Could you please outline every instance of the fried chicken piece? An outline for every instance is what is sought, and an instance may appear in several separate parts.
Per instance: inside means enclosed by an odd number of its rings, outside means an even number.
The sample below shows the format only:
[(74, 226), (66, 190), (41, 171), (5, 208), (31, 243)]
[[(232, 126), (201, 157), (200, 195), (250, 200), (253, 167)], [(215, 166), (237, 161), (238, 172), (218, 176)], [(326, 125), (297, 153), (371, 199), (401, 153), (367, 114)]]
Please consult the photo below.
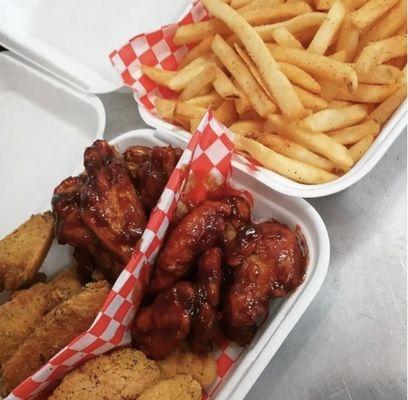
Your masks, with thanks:
[(256, 324), (248, 326), (240, 327), (234, 327), (230, 325), (227, 321), (223, 320), (223, 328), (224, 332), (231, 341), (241, 346), (245, 346), (250, 343), (255, 335), (257, 328)]
[(161, 195), (166, 184), (182, 153), (181, 149), (170, 146), (166, 147), (158, 147), (150, 148), (143, 146), (132, 146), (127, 149), (123, 155), (126, 165), (133, 179), (135, 186), (140, 192), (142, 203), (149, 212), (155, 206)]
[[(151, 292), (156, 293), (161, 291), (166, 288), (170, 284), (179, 280), (187, 274), (196, 261), (196, 258), (203, 252), (213, 246), (222, 239), (222, 234), (225, 228), (225, 218), (231, 214), (231, 208), (225, 202), (208, 200), (200, 204), (182, 219), (170, 232), (157, 260), (151, 283)], [(169, 278), (173, 275), (173, 279)], [(163, 279), (163, 274), (166, 279)]]
[(215, 380), (217, 371), (217, 366), (215, 358), (213, 354), (209, 353), (205, 355), (196, 353), (191, 351), (185, 346), (181, 346), (181, 348), (173, 353), (168, 357), (157, 362), (160, 369), (162, 378), (170, 378), (180, 374), (189, 374), (204, 387), (210, 385)]
[(171, 400), (202, 400), (202, 389), (199, 383), (189, 375), (177, 375), (175, 377), (161, 381), (144, 391), (138, 400), (164, 400), (162, 399)]
[(206, 251), (201, 257), (199, 261), (196, 275), (197, 285), (197, 297), (196, 312), (193, 319), (189, 341), (192, 345), (194, 349), (202, 353), (206, 353), (210, 351), (213, 345), (218, 317), (216, 308), (220, 301), (220, 292), (222, 277), (221, 265), (222, 261), (222, 249), (215, 247)]
[(81, 217), (86, 226), (96, 235), (105, 248), (114, 254), (116, 258), (122, 262), (124, 267), (130, 258), (134, 247), (141, 236), (147, 223), (147, 219), (142, 205), (135, 191), (126, 168), (116, 162), (112, 162), (108, 165), (101, 168), (93, 175), (86, 178), (85, 182), (81, 187)]
[(84, 155), (84, 166), (86, 171), (88, 175), (92, 175), (96, 173), (101, 168), (108, 165), (113, 161), (120, 161), (120, 155), (116, 151), (109, 143), (104, 140), (96, 140), (92, 145), (85, 150)]
[(132, 349), (128, 349), (116, 350), (108, 354), (99, 356), (81, 365), (66, 376), (61, 383), (47, 400), (83, 400), (96, 399), (123, 400), (134, 400), (146, 390), (159, 381), (160, 371), (154, 361), (148, 360), (142, 352)]
[(270, 296), (280, 296), (285, 295), (298, 286), (303, 280), (305, 269), (305, 261), (295, 234), (286, 226), (278, 222), (270, 221), (259, 224), (255, 224), (247, 227), (238, 234), (233, 248), (227, 258), (227, 262), (233, 270), (234, 282), (228, 291), (224, 303), (224, 317), (227, 323), (234, 327), (247, 327), (255, 324), (267, 315), (268, 309), (268, 300)]
[(133, 343), (138, 347), (149, 357), (156, 359), (163, 359), (177, 349), (180, 343), (186, 338), (189, 333), (191, 324), (191, 317), (195, 303), (196, 297), (196, 292), (192, 284), (187, 282), (179, 282), (172, 287), (156, 297), (153, 304), (140, 309), (133, 324), (132, 331), (132, 335)]
[(54, 306), (67, 299), (80, 290), (81, 285), (76, 275), (74, 268), (68, 268), (60, 273), (56, 278), (47, 284), (41, 283), (36, 284), (27, 289), (14, 292), (12, 299), (0, 306), (0, 371), (5, 362), (15, 353), (18, 348), (33, 331), (43, 316), (49, 312)]
[(45, 258), (49, 250), (54, 236), (54, 219), (51, 211), (46, 213), (34, 215), (15, 230), (0, 241), (0, 291), (4, 289), (11, 290), (15, 290), (21, 287), (32, 279), (37, 272)]
[(91, 325), (103, 303), (109, 291), (109, 284), (105, 281), (100, 281), (94, 283), (88, 284), (82, 291), (65, 301), (61, 303), (53, 309), (42, 319), (33, 332), (23, 343), (9, 360), (4, 364), (3, 373), (3, 391), (8, 392), (14, 388), (38, 369), (78, 335), (86, 330)]

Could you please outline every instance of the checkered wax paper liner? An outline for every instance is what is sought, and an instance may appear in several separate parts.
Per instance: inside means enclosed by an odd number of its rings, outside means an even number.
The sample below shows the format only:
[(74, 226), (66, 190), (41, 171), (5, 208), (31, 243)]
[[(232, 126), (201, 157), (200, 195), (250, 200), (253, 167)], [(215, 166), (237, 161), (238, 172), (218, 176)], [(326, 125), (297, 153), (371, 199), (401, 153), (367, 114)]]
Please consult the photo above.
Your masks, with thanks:
[[(212, 111), (208, 111), (190, 140), (168, 182), (155, 208), (151, 214), (148, 224), (144, 232), (138, 249), (115, 283), (96, 319), (88, 330), (76, 338), (34, 374), (18, 386), (5, 400), (14, 400), (34, 398), (52, 385), (68, 371), (86, 360), (120, 346), (128, 345), (131, 341), (130, 326), (141, 300), (143, 290), (147, 285), (154, 260), (161, 246), (165, 234), (187, 181), (188, 191), (182, 194), (191, 204), (197, 204), (206, 198), (209, 193), (208, 181), (211, 182), (211, 190), (228, 182), (231, 174), (231, 163), (233, 146), (228, 129), (214, 119)], [(216, 381), (206, 390), (205, 397), (211, 396), (242, 351), (239, 347), (228, 343), (224, 338), (218, 338), (216, 353), (218, 369)]]

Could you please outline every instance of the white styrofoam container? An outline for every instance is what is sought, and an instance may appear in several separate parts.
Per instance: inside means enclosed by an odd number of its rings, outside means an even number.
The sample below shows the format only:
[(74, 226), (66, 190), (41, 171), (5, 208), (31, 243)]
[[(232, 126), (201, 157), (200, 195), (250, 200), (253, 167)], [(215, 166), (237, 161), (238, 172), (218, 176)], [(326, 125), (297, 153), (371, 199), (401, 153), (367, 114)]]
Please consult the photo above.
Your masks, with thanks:
[[(395, 112), (394, 114), (384, 126), (372, 145), (363, 157), (345, 174), (338, 179), (328, 183), (315, 185), (309, 185), (298, 183), (267, 169), (262, 167), (258, 167), (260, 171), (255, 173), (251, 172), (257, 179), (280, 193), (297, 197), (310, 198), (326, 196), (339, 192), (348, 188), (364, 177), (368, 173), (372, 170), (407, 125), (407, 101), (405, 100)], [(143, 106), (138, 104), (139, 111), (142, 118), (148, 125), (160, 130), (171, 132), (185, 142), (189, 141), (190, 133), (161, 119), (149, 111)], [(242, 161), (235, 159), (232, 164), (237, 168), (243, 171), (248, 171)]]
[[(84, 149), (97, 138), (101, 138), (105, 127), (105, 113), (101, 101), (95, 96), (80, 92), (29, 65), (8, 52), (1, 52), (0, 57), (0, 133), (1, 137), (0, 156), (0, 182), (1, 186), (0, 207), (0, 239), (14, 229), (32, 214), (50, 208), (50, 201), (54, 187), (64, 178), (75, 172), (82, 159)], [(64, 265), (65, 258), (61, 257), (61, 246), (55, 245), (45, 261), (43, 270), (53, 269), (55, 265)]]
[[(233, 399), (238, 400), (243, 399), (302, 315), (320, 288), (326, 275), (329, 261), (330, 251), (329, 240), (326, 228), (320, 216), (305, 200), (287, 197), (276, 192), (234, 167), (233, 178), (233, 183), (251, 192), (254, 198), (253, 217), (258, 218), (274, 218), (289, 225), (292, 229), (299, 225), (305, 238), (309, 252), (307, 275), (304, 283), (292, 294), (287, 298), (272, 300), (270, 314), (268, 319), (249, 346), (243, 352), (230, 373), (219, 387), (212, 399), (221, 400)], [(186, 142), (167, 132), (148, 129), (141, 129), (123, 134), (111, 141), (122, 152), (128, 147), (134, 145), (157, 146), (170, 145), (184, 147)]]

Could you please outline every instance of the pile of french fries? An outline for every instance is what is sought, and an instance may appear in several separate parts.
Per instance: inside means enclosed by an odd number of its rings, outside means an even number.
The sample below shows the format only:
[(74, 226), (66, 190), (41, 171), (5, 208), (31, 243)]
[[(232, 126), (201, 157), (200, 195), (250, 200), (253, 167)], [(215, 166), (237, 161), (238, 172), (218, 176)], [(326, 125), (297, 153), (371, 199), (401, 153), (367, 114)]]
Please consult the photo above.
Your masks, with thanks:
[(176, 45), (194, 45), (181, 62), (177, 71), (169, 71), (142, 65), (143, 73), (158, 84), (178, 92), (177, 100), (156, 99), (155, 106), (160, 117), (193, 132), (209, 105), (215, 110), (215, 116), (235, 134), (235, 146), (238, 151), (246, 152), (265, 167), (295, 181), (307, 184), (319, 184), (331, 181), (345, 173), (359, 160), (372, 144), (384, 124), (406, 97), (406, 0), (202, 0), (211, 16), (209, 20), (179, 27), (173, 39)]

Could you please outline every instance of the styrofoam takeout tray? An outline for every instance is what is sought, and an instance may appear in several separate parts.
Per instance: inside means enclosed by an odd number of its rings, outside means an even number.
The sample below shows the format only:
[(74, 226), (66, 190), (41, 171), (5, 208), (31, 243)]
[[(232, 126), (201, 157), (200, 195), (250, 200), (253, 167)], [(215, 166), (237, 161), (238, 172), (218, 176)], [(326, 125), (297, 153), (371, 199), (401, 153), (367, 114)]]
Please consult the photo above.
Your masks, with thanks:
[[(105, 114), (101, 101), (95, 96), (82, 93), (47, 75), (7, 52), (2, 52), (0, 57), (0, 131), (2, 143), (0, 147), (0, 178), (1, 186), (0, 207), (0, 239), (14, 229), (32, 214), (49, 208), (53, 189), (61, 180), (74, 172), (81, 161), (85, 147), (102, 136), (105, 125)], [(59, 246), (55, 245), (44, 263), (45, 270), (57, 263), (65, 264), (58, 253)]]
[[(317, 293), (323, 283), (328, 267), (330, 251), (329, 240), (326, 228), (319, 214), (304, 200), (281, 195), (234, 167), (233, 178), (234, 184), (247, 190), (254, 196), (253, 218), (274, 218), (289, 225), (291, 228), (300, 227), (308, 246), (309, 256), (307, 275), (305, 281), (293, 294), (286, 298), (272, 301), (269, 317), (252, 342), (238, 358), (230, 374), (221, 382), (212, 398), (218, 400), (230, 399), (239, 400), (244, 398), (263, 370), (276, 352)], [(184, 147), (185, 141), (167, 132), (148, 129), (143, 129), (122, 134), (111, 142), (122, 152), (128, 147), (134, 145), (157, 146), (170, 145)]]

